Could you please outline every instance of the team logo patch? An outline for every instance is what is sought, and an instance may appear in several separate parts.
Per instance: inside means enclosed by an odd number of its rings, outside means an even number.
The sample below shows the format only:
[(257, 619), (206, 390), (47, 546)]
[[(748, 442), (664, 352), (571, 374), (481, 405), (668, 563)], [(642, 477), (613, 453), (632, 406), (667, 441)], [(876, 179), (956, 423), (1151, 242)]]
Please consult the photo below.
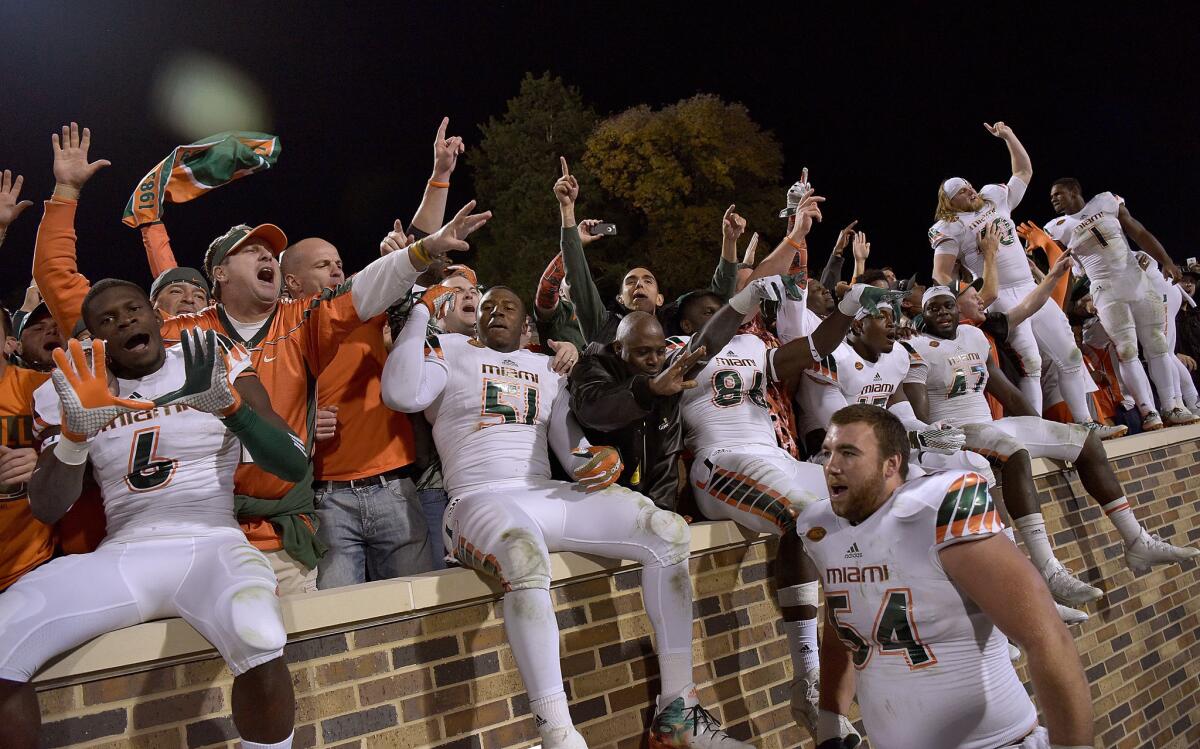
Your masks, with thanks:
[(935, 341), (931, 341), (930, 340), (929, 345), (931, 348), (935, 348), (939, 346), (939, 342)]
[(864, 366), (861, 362), (855, 362), (855, 366), (856, 370), (861, 370), (865, 367)]
[(1065, 222), (1065, 218), (1060, 218), (1056, 223), (1056, 225), (1060, 225), (1064, 223)]
[(822, 540), (827, 535), (827, 531), (822, 527), (818, 526), (810, 529), (805, 535), (809, 540), (816, 542)]
[(472, 338), (468, 342), (472, 345), (478, 348), (488, 348), (484, 344), (476, 339)]

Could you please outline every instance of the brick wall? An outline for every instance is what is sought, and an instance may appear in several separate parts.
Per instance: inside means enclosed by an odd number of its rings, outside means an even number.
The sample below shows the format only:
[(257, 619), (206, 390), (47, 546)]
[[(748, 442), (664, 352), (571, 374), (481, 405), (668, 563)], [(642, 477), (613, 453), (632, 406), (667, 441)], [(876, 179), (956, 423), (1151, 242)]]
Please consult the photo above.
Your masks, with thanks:
[[(286, 651), (297, 693), (297, 747), (524, 747), (537, 737), (495, 602), (491, 601), (291, 643)], [(1063, 561), (1109, 593), (1075, 634), (1096, 706), (1098, 746), (1180, 748), (1200, 745), (1197, 685), (1200, 678), (1200, 564), (1160, 570), (1136, 579), (1124, 568), (1118, 536), (1070, 474), (1055, 474), (1039, 478), (1047, 523)], [(706, 705), (717, 707), (731, 733), (771, 749), (801, 746), (801, 733), (791, 722), (787, 705), (791, 669), (785, 640), (780, 636), (767, 562), (774, 544), (756, 541), (697, 555), (691, 561), (695, 594), (695, 676)], [(636, 570), (566, 583), (553, 591), (562, 638), (564, 675), (573, 715), (593, 749), (631, 749), (641, 745), (649, 707), (658, 687)], [(206, 660), (40, 691), (48, 746), (124, 747), (235, 746), (229, 714), (230, 675), (218, 659)], [(1178, 543), (1200, 541), (1200, 439), (1118, 459), (1114, 462), (1145, 524)]]

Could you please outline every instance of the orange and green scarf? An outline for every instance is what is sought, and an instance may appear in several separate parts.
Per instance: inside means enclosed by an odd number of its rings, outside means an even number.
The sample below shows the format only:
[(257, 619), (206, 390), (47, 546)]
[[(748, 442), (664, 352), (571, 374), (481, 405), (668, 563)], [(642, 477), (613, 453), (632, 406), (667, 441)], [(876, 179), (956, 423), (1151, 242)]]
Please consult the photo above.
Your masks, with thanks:
[(213, 189), (245, 176), (270, 168), (277, 162), (281, 148), (279, 137), (265, 133), (232, 131), (219, 133), (194, 143), (176, 147), (169, 155), (146, 174), (135, 189), (125, 209), (123, 222), (132, 228), (160, 221), (166, 202), (183, 203), (196, 198)]

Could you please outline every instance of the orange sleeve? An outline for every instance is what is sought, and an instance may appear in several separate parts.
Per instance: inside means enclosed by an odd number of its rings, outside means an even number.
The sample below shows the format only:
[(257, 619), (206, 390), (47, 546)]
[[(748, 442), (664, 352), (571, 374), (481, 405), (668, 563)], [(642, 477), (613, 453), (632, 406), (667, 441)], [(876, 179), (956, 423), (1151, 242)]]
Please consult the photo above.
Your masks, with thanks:
[[(1050, 296), (1056, 301), (1060, 308), (1066, 309), (1067, 298), (1069, 287), (1070, 273), (1064, 273), (1055, 286)], [(1046, 249), (1047, 258), (1049, 263), (1048, 267), (1052, 267), (1061, 255), (1063, 251), (1057, 242), (1052, 242), (1052, 247)]]
[(81, 316), (82, 301), (90, 288), (90, 281), (78, 271), (76, 255), (76, 237), (74, 226), (77, 202), (59, 198), (45, 201), (44, 215), (37, 234), (33, 265), (33, 278), (64, 338), (69, 337), (74, 326)]
[(157, 279), (162, 272), (177, 267), (177, 262), (170, 244), (169, 236), (162, 222), (152, 222), (139, 227), (149, 266), (152, 279)]

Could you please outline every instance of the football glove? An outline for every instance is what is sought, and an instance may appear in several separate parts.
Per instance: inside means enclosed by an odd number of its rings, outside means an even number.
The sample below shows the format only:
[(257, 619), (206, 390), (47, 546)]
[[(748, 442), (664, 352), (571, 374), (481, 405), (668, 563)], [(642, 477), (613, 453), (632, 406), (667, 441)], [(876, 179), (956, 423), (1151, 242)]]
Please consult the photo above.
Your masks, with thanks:
[(620, 475), (623, 469), (623, 464), (619, 454), (615, 448), (607, 446), (593, 446), (572, 451), (573, 456), (587, 460), (573, 471), (573, 475), (577, 482), (588, 492), (600, 491), (614, 483)]
[(73, 339), (67, 342), (70, 357), (61, 349), (54, 350), (52, 355), (57, 367), (50, 375), (60, 402), (61, 416), (61, 430), (64, 437), (76, 443), (86, 442), (113, 420), (129, 412), (152, 409), (155, 404), (149, 401), (119, 398), (109, 391), (104, 340), (96, 339), (92, 343), (90, 363), (80, 341)]
[(426, 289), (422, 294), (419, 301), (430, 313), (431, 319), (437, 320), (442, 318), (454, 308), (455, 301), (460, 290), (456, 288), (439, 284), (437, 284)]
[(242, 404), (241, 395), (228, 381), (229, 369), (224, 350), (218, 342), (215, 331), (195, 329), (182, 332), (181, 343), (184, 359), (185, 381), (181, 388), (153, 399), (156, 405), (180, 404), (224, 418), (233, 414)]
[(881, 308), (891, 307), (895, 312), (898, 308), (901, 300), (908, 296), (907, 292), (896, 290), (882, 289), (864, 284), (853, 284), (838, 303), (838, 310), (850, 317), (855, 317), (860, 309), (865, 309), (869, 315), (879, 315)]
[(939, 425), (935, 425), (926, 430), (909, 432), (910, 448), (918, 450), (950, 455), (956, 453), (964, 448), (966, 439), (965, 432), (960, 428)]
[(861, 743), (861, 737), (857, 732), (846, 716), (820, 708), (818, 716), (816, 744), (818, 749), (852, 749)]

